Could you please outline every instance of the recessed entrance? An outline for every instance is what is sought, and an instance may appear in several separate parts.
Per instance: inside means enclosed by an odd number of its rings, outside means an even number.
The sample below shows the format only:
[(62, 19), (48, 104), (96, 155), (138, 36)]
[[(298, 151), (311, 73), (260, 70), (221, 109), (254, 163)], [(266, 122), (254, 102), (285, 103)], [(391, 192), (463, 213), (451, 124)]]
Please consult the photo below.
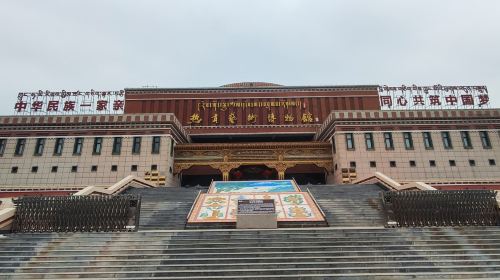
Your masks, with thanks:
[(246, 165), (233, 169), (230, 173), (230, 180), (234, 181), (245, 180), (277, 180), (278, 176), (277, 171), (268, 167), (264, 165)]

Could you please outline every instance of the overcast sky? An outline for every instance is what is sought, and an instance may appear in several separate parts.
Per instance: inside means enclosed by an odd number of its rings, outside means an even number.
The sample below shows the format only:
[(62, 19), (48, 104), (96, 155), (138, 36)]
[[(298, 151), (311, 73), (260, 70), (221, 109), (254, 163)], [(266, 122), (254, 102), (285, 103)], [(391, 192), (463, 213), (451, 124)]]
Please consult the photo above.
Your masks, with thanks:
[(21, 91), (54, 90), (117, 90), (129, 87), (155, 86), (162, 87), (185, 87), (218, 86), (228, 83), (246, 81), (262, 81), (288, 85), (344, 85), (349, 84), (412, 85), (488, 85), (493, 107), (500, 107), (500, 0), (484, 1), (373, 1), (273, 1), (269, 0), (234, 1), (127, 1), (121, 0), (41, 1), (1, 0), (0, 8), (0, 114), (12, 114), (17, 93)]

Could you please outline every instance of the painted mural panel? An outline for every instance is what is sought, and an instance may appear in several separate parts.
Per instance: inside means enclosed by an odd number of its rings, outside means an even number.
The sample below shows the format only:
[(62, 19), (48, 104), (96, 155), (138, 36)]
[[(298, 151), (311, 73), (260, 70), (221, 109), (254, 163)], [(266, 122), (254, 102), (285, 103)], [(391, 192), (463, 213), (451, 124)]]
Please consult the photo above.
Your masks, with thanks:
[(211, 193), (267, 193), (290, 192), (299, 191), (298, 187), (295, 185), (294, 181), (290, 180), (270, 180), (266, 181), (223, 181), (225, 182), (217, 181), (212, 183), (208, 192)]

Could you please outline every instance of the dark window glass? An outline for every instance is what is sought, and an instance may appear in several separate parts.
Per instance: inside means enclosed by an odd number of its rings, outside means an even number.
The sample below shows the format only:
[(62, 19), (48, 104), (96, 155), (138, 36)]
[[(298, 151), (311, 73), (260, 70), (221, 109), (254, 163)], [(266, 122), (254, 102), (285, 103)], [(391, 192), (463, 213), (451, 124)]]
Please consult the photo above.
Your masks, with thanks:
[(476, 165), (475, 160), (469, 160), (469, 165), (471, 166), (475, 166)]
[(170, 154), (171, 157), (173, 157), (174, 153), (174, 144), (175, 144), (173, 140), (174, 139), (171, 139)]
[(98, 167), (96, 166), (98, 165), (94, 165), (92, 166), (91, 167), (91, 172), (97, 172)]
[(409, 163), (410, 167), (415, 167), (416, 165), (416, 161), (412, 160), (410, 160)]
[(119, 155), (121, 152), (122, 141), (122, 137), (114, 137), (112, 152), (113, 155)]
[(131, 167), (131, 171), (137, 171), (138, 167), (137, 169), (137, 165), (132, 165)]
[(135, 154), (140, 154), (141, 144), (141, 137), (134, 137), (133, 140), (132, 153)]
[(103, 138), (101, 137), (96, 137), (95, 139), (94, 137), (93, 154), (96, 155), (100, 155), (102, 150)]
[(392, 137), (392, 133), (390, 132), (385, 132), (384, 134), (384, 138), (385, 148), (388, 149), (394, 149), (393, 139)]
[(429, 160), (429, 164), (431, 167), (435, 167), (436, 165), (436, 164), (435, 160)]
[(81, 155), (83, 146), (83, 138), (81, 137), (77, 137), (79, 138), (75, 138), (75, 140), (73, 150), (73, 154), (76, 155)]
[(157, 165), (155, 164), (156, 165), (151, 165), (151, 169), (152, 171), (156, 171), (157, 169)]
[(43, 153), (45, 142), (45, 138), (38, 138), (36, 141), (35, 149), (34, 154), (36, 156), (41, 156)]
[(460, 132), (463, 144), (463, 147), (466, 149), (471, 149), (472, 147), (472, 145), (469, 133), (468, 131), (462, 131)]
[(20, 139), (18, 139), (17, 142), (15, 150), (15, 154), (16, 156), (20, 156), (23, 155), (24, 150), (26, 143), (26, 139), (22, 138)]
[(390, 167), (396, 167), (396, 161), (390, 161)]
[(64, 138), (56, 138), (55, 142), (54, 151), (54, 155), (61, 155), (63, 150), (64, 140)]
[(376, 168), (376, 162), (374, 161), (370, 161), (370, 167), (374, 168), (375, 166)]
[(52, 166), (51, 168), (51, 172), (54, 173), (56, 173), (58, 170), (58, 166)]
[(157, 154), (160, 153), (160, 144), (161, 140), (160, 136), (154, 136), (152, 140), (152, 152), (153, 154)]
[(404, 141), (405, 149), (414, 149), (413, 141), (411, 132), (403, 132)]
[(78, 170), (78, 166), (72, 166), (71, 171), (72, 172), (77, 172)]
[(114, 172), (118, 171), (117, 170), (117, 165), (112, 165), (111, 167), (111, 171)]
[(32, 166), (31, 171), (33, 173), (37, 173), (38, 169), (38, 166)]
[(357, 167), (356, 166), (356, 162), (355, 161), (351, 161), (350, 163), (350, 167), (353, 168)]
[(7, 139), (0, 139), (0, 156), (3, 156), (4, 153), (6, 148)]
[(369, 150), (373, 150), (374, 148), (374, 143), (373, 134), (371, 133), (365, 133), (364, 136), (365, 134), (365, 139), (366, 149)]
[(495, 159), (490, 159), (488, 160), (489, 164), (489, 165), (493, 166), (497, 164), (496, 163)]
[(491, 148), (491, 144), (488, 132), (486, 131), (480, 131), (479, 133), (483, 148), (487, 149)]
[(336, 154), (336, 145), (335, 138), (332, 138), (332, 146), (333, 154)]
[(442, 131), (444, 132), (441, 132), (442, 137), (443, 145), (445, 149), (452, 149), (452, 143), (450, 135), (450, 133), (446, 131)]
[(346, 133), (345, 137), (345, 141), (346, 147), (348, 150), (354, 150), (354, 135), (351, 133)]
[(431, 134), (430, 132), (423, 132), (423, 137), (424, 145), (426, 149), (433, 149), (433, 144)]
[(456, 166), (456, 161), (454, 160), (449, 160), (449, 165), (452, 166)]
[(17, 173), (18, 172), (18, 168), (19, 167), (15, 166), (11, 168), (11, 173)]

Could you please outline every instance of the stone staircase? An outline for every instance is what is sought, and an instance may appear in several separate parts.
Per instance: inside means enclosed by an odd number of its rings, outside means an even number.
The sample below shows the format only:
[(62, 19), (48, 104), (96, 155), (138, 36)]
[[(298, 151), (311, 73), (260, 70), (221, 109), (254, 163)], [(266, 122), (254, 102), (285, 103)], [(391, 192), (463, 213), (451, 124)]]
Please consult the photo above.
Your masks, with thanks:
[(323, 211), (330, 226), (338, 226), (342, 227), (349, 226), (383, 226), (385, 222), (384, 214), (380, 202), (380, 192), (384, 190), (376, 185), (305, 185), (300, 187), (304, 191), (310, 190)]
[(500, 279), (500, 227), (478, 228), (414, 228), (396, 229), (367, 227), (360, 228), (283, 229), (275, 230), (228, 230), (156, 231), (121, 233), (87, 233), (9, 234), (0, 237), (0, 279), (66, 279), (77, 278), (100, 279), (106, 278), (163, 279), (437, 279), (468, 279), (479, 278)]
[(173, 187), (163, 187), (159, 188), (132, 188), (127, 190), (126, 194), (140, 194), (142, 198), (141, 201), (141, 205), (139, 225), (139, 230), (148, 230), (167, 229), (171, 230), (176, 229), (184, 229), (187, 216), (199, 191), (205, 192), (205, 189)]

